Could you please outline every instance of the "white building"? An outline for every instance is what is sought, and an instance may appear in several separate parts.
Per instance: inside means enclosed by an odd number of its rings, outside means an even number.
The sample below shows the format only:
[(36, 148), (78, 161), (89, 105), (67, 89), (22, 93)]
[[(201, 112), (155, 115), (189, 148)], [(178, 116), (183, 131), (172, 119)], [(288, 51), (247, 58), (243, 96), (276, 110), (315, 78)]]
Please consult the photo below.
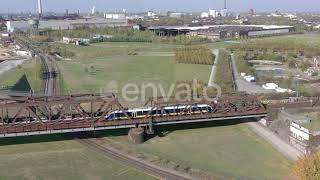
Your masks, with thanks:
[(126, 15), (123, 13), (105, 13), (104, 17), (107, 19), (126, 19)]
[(226, 17), (228, 12), (228, 10), (227, 9), (224, 9), (220, 10), (220, 13), (221, 17)]
[(302, 141), (305, 140), (310, 140), (311, 133), (310, 132), (307, 128), (305, 128), (302, 126), (294, 122), (292, 122), (290, 128), (290, 132), (292, 136), (297, 138), (298, 139)]
[(29, 24), (28, 25), (28, 21), (8, 21), (6, 22), (7, 32), (13, 32), (18, 29), (24, 31), (29, 30), (31, 28)]
[(28, 57), (32, 57), (32, 53), (29, 51), (27, 51), (17, 50), (16, 53), (18, 56)]
[(280, 87), (276, 84), (274, 83), (267, 83), (261, 87), (265, 88), (263, 89), (270, 90), (275, 90)]
[(314, 25), (314, 29), (320, 29), (320, 24), (319, 24), (315, 26)]
[(169, 17), (176, 18), (181, 18), (184, 14), (185, 13), (174, 12), (172, 13), (171, 14), (170, 12)]
[(153, 12), (151, 11), (148, 11), (147, 14), (148, 17), (153, 17), (157, 15)]
[(219, 16), (219, 12), (217, 10), (213, 9), (209, 9), (209, 16), (210, 16), (214, 18), (215, 18)]
[(309, 152), (308, 151), (308, 148), (306, 143), (304, 142), (308, 142), (312, 137), (313, 136), (311, 132), (306, 128), (294, 122), (292, 122), (290, 126), (290, 143), (294, 145), (296, 148), (305, 153)]
[(202, 18), (208, 18), (209, 17), (209, 13), (207, 12), (202, 12), (200, 16)]

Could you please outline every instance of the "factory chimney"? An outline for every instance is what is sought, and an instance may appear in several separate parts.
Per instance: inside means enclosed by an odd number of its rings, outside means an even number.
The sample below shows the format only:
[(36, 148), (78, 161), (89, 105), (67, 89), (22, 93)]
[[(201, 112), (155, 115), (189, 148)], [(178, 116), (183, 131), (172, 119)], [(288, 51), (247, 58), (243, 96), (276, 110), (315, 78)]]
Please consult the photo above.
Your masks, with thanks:
[(38, 0), (38, 13), (39, 17), (42, 17), (42, 0)]
[(227, 0), (224, 0), (224, 9), (227, 9)]

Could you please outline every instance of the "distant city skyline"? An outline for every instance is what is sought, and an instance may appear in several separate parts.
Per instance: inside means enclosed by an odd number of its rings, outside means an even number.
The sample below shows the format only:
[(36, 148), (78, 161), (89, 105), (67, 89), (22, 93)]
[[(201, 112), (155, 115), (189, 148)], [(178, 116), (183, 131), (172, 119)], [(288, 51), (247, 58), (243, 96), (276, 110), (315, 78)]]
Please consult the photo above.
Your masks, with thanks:
[[(97, 11), (115, 11), (125, 9), (131, 12), (139, 12), (151, 10), (156, 11), (165, 11), (169, 10), (174, 11), (185, 11), (196, 12), (205, 11), (210, 8), (221, 9), (224, 3), (223, 0), (163, 0), (159, 1), (151, 0), (77, 0), (43, 0), (43, 12), (63, 12), (68, 8), (70, 12), (79, 10), (82, 12), (90, 12), (92, 7), (96, 5)], [(246, 12), (252, 8), (259, 12), (273, 12), (277, 10), (284, 11), (307, 12), (316, 12), (320, 11), (320, 2), (315, 0), (244, 0), (228, 0), (227, 6), (231, 11), (242, 12)], [(37, 0), (1, 0), (0, 13), (8, 13), (30, 12), (34, 13), (37, 12)]]

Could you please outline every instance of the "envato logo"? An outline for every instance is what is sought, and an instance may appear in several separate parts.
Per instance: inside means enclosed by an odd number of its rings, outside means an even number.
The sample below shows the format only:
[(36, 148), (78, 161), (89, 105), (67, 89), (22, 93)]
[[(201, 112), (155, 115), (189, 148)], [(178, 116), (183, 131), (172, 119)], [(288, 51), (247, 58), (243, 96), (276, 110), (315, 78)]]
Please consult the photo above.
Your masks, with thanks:
[[(181, 82), (183, 83), (170, 84), (169, 88), (165, 88), (162, 84), (158, 83), (141, 83), (143, 84), (128, 83), (120, 87), (119, 83), (112, 81), (108, 83), (106, 87), (100, 90), (100, 94), (109, 93), (114, 93), (118, 95), (118, 97), (127, 102), (144, 102), (151, 97), (162, 97), (163, 101), (167, 102), (173, 98), (177, 101), (189, 101), (193, 100), (198, 101), (203, 100), (210, 101), (214, 101), (222, 95), (221, 87), (218, 85), (213, 83), (208, 87), (200, 84), (198, 80), (194, 79), (191, 83)], [(214, 96), (209, 96), (208, 93), (210, 91), (215, 91)]]

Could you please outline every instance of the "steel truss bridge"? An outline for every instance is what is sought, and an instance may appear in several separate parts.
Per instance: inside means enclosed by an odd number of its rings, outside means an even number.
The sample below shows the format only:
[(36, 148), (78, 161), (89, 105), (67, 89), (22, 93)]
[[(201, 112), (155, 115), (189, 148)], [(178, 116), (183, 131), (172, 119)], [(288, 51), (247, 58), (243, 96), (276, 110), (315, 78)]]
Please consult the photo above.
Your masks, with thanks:
[(143, 127), (152, 132), (152, 125), (160, 125), (201, 122), (234, 119), (267, 117), (267, 110), (265, 106), (253, 96), (247, 95), (226, 95), (221, 97), (216, 101), (207, 101), (203, 99), (195, 101), (184, 101), (166, 100), (162, 98), (151, 99), (143, 105), (146, 107), (152, 107), (153, 111), (154, 109), (163, 110), (165, 106), (176, 105), (207, 104), (213, 107), (214, 112), (208, 113), (191, 114), (183, 112), (175, 115), (154, 117), (149, 116), (139, 119), (133, 119), (126, 114), (127, 120), (119, 120), (109, 121), (105, 120), (105, 116), (111, 111), (120, 110), (127, 110), (113, 94), (80, 94), (82, 95), (42, 97), (18, 97), (4, 98), (0, 99), (0, 137), (8, 137), (25, 136), (47, 134), (52, 134), (74, 132), (92, 131), (112, 129)]

